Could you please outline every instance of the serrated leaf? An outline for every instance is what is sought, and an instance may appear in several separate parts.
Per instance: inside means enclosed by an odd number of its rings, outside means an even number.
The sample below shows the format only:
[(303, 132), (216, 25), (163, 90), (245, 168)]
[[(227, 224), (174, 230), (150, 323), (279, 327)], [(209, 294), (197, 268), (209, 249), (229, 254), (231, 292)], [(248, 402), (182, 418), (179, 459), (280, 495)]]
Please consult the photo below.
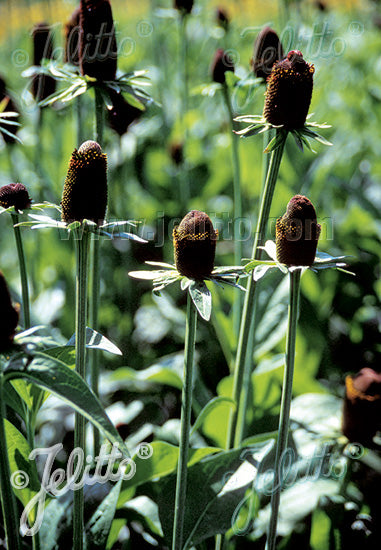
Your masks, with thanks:
[(212, 299), (211, 294), (204, 281), (194, 281), (189, 285), (188, 290), (191, 296), (193, 302), (196, 308), (200, 315), (204, 320), (209, 321), (210, 319), (212, 307)]

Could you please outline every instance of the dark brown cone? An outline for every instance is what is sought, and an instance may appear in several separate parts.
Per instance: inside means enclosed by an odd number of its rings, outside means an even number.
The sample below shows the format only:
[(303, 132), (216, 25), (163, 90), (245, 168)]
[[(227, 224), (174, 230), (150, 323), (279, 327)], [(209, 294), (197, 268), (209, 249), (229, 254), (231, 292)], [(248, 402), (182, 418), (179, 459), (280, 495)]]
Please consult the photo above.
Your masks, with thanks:
[[(52, 59), (54, 46), (53, 41), (53, 34), (51, 28), (48, 24), (43, 22), (35, 25), (32, 32), (33, 44), (33, 62), (35, 66), (40, 66), (43, 59)], [(32, 83), (32, 93), (36, 101), (42, 101), (55, 92), (56, 88), (56, 83), (55, 79), (49, 76), (39, 75), (34, 77)]]
[(182, 142), (177, 142), (177, 141), (170, 144), (169, 151), (170, 156), (173, 162), (176, 166), (180, 166), (184, 161), (184, 147)]
[(346, 393), (344, 401), (342, 424), (342, 433), (352, 442), (356, 442), (368, 447), (374, 447), (373, 437), (381, 430), (381, 373), (376, 372), (370, 368), (363, 368), (355, 376), (346, 376)]
[(276, 32), (269, 27), (265, 27), (259, 34), (256, 39), (254, 45), (253, 57), (251, 63), (254, 72), (257, 77), (266, 80), (270, 74), (274, 63), (284, 58), (283, 47)]
[(316, 254), (317, 243), (320, 235), (321, 227), (317, 222), (315, 209), (309, 199), (301, 195), (296, 195), (289, 201), (286, 213), (276, 221), (276, 254), (278, 262), (291, 266), (310, 266), (313, 264)]
[(80, 8), (77, 8), (72, 14), (69, 20), (65, 25), (64, 30), (65, 38), (65, 42), (64, 59), (65, 63), (70, 63), (76, 66), (79, 65), (79, 53), (80, 13)]
[(228, 71), (234, 72), (234, 64), (232, 60), (229, 55), (225, 53), (223, 49), (218, 49), (215, 54), (211, 67), (211, 71), (212, 79), (215, 82), (223, 84), (225, 83), (225, 73)]
[[(4, 79), (0, 77), (0, 103), (5, 99), (7, 103), (3, 112), (14, 112), (19, 113), (19, 109), (17, 107), (15, 103), (8, 93)], [(20, 127), (11, 125), (4, 124), (3, 128), (7, 130), (16, 135)], [(13, 145), (16, 141), (14, 138), (9, 136), (2, 132), (1, 134), (4, 140), (8, 145)], [(19, 117), (11, 117), (6, 119), (15, 122), (19, 122)]]
[(196, 280), (202, 280), (210, 276), (213, 270), (216, 245), (216, 241), (218, 237), (218, 231), (214, 230), (212, 222), (206, 213), (194, 210), (186, 215), (178, 226), (174, 228), (173, 233), (174, 252), (176, 267), (180, 274)]
[(78, 150), (75, 149), (71, 157), (67, 174), (65, 181), (61, 204), (62, 208), (62, 221), (69, 223), (76, 221), (90, 220), (98, 224), (102, 223), (105, 217), (107, 202), (107, 158), (98, 143), (91, 141), (87, 141), (82, 144)]
[(268, 79), (266, 97), (263, 115), (268, 122), (276, 126), (283, 126), (289, 130), (302, 128), (304, 126), (310, 105), (312, 95), (314, 66), (305, 62), (300, 51), (294, 50), (288, 53), (287, 58), (275, 64)]
[(216, 11), (216, 20), (217, 24), (221, 27), (227, 32), (229, 27), (229, 18), (226, 10), (222, 7), (218, 7)]
[(80, 9), (80, 48), (79, 53), (81, 73), (95, 78), (100, 81), (115, 80), (117, 67), (117, 45), (111, 6), (109, 0), (81, 0)]
[(191, 13), (193, 7), (194, 1), (195, 0), (174, 0), (174, 8), (178, 10), (188, 14)]
[(29, 208), (31, 204), (31, 200), (28, 194), (27, 188), (23, 184), (19, 183), (11, 183), (0, 188), (0, 205), (4, 208), (8, 208), (14, 206), (16, 211), (23, 210)]
[(12, 305), (12, 303), (8, 287), (6, 281), (2, 272), (0, 270), (0, 348), (0, 353), (6, 352), (12, 344), (19, 318), (19, 312), (17, 308)]
[(109, 126), (117, 133), (121, 136), (126, 133), (130, 125), (140, 117), (142, 113), (142, 111), (133, 106), (128, 103), (120, 92), (109, 90), (110, 98), (112, 102), (112, 108), (108, 110), (108, 116), (107, 118)]

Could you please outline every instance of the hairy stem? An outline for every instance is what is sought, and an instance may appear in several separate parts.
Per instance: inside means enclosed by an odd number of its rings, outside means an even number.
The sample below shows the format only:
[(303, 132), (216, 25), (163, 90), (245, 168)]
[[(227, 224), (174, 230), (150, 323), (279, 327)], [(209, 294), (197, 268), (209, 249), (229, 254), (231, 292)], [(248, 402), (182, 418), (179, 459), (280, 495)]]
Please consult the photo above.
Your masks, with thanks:
[(188, 292), (187, 303), (187, 312), (184, 357), (184, 369), (182, 397), (181, 426), (179, 454), (177, 473), (175, 504), (172, 546), (172, 550), (183, 550), (183, 529), (186, 501), (187, 469), (189, 445), (189, 438), (191, 418), (193, 366), (197, 319), (197, 312), (189, 293)]
[(284, 375), (279, 424), (274, 471), (274, 479), (271, 497), (271, 513), (267, 545), (267, 550), (275, 550), (277, 525), (282, 481), (280, 473), (280, 463), (283, 455), (287, 448), (290, 411), (292, 394), (294, 367), (296, 334), (299, 306), (301, 270), (299, 268), (289, 273), (290, 281), (290, 296), (288, 320), (288, 327)]

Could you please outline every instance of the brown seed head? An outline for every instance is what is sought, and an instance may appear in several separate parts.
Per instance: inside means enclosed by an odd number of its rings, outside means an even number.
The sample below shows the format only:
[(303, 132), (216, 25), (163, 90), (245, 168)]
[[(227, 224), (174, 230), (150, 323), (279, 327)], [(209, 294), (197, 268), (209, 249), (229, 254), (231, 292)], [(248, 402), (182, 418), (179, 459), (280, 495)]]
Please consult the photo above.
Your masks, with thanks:
[(87, 141), (82, 144), (78, 150), (74, 150), (71, 157), (67, 174), (65, 181), (61, 204), (62, 208), (62, 221), (69, 223), (76, 221), (90, 220), (98, 224), (102, 223), (105, 217), (107, 202), (107, 156), (103, 153), (101, 148), (97, 142), (93, 141)]
[(182, 12), (187, 14), (191, 13), (193, 6), (194, 0), (174, 0), (174, 8)]
[(266, 97), (263, 115), (268, 122), (276, 126), (284, 125), (286, 129), (295, 129), (302, 128), (305, 123), (312, 96), (313, 82), (314, 66), (304, 61), (303, 56), (299, 50), (294, 50), (289, 52), (286, 58), (275, 64), (268, 79)]
[(225, 73), (228, 71), (234, 72), (234, 64), (230, 56), (226, 53), (225, 53), (223, 49), (218, 49), (215, 54), (211, 67), (211, 71), (212, 79), (215, 82), (223, 84), (225, 83)]
[(284, 58), (283, 47), (276, 32), (269, 27), (265, 27), (259, 34), (256, 39), (254, 45), (253, 57), (251, 63), (254, 72), (257, 77), (266, 80), (270, 74), (274, 63)]
[[(19, 113), (19, 110), (14, 101), (10, 96), (6, 88), (6, 84), (3, 78), (0, 76), (0, 103), (4, 100), (7, 102), (3, 112), (14, 112)], [(6, 144), (11, 145), (17, 141), (13, 138), (4, 133), (1, 133), (2, 136)], [(17, 134), (19, 127), (17, 126), (12, 126), (5, 124), (2, 126), (13, 134)], [(10, 117), (6, 119), (14, 122), (19, 122), (19, 117)], [(1, 125), (1, 119), (0, 122)]]
[[(40, 66), (43, 59), (52, 59), (54, 46), (52, 29), (47, 23), (43, 22), (35, 25), (32, 31), (33, 45), (33, 61), (35, 66)], [(56, 82), (54, 78), (44, 75), (38, 75), (33, 78), (32, 85), (32, 93), (36, 101), (42, 101), (55, 92), (56, 88)]]
[(19, 318), (19, 313), (18, 309), (12, 305), (11, 297), (9, 291), (6, 281), (2, 272), (0, 270), (0, 344), (0, 353), (6, 352), (12, 343), (15, 333)]
[(350, 441), (360, 443), (368, 447), (374, 447), (373, 438), (377, 431), (381, 431), (381, 374), (370, 368), (363, 368), (355, 375), (346, 377), (346, 392), (344, 403), (342, 425), (342, 432)]
[(170, 156), (174, 164), (178, 166), (181, 165), (184, 161), (184, 146), (182, 142), (177, 141), (170, 143), (169, 152)]
[(70, 63), (74, 65), (79, 65), (79, 37), (80, 29), (79, 25), (80, 21), (80, 8), (78, 7), (72, 14), (70, 18), (65, 25), (64, 29), (65, 41), (64, 60), (66, 63)]
[(311, 266), (315, 259), (317, 244), (320, 235), (321, 227), (317, 222), (315, 208), (306, 196), (297, 195), (292, 198), (288, 204), (286, 213), (276, 221), (276, 253), (278, 261), (289, 266)]
[(126, 133), (130, 125), (140, 117), (142, 113), (142, 111), (131, 105), (127, 102), (121, 93), (113, 90), (109, 90), (110, 98), (112, 102), (112, 108), (108, 109), (107, 118), (109, 126), (117, 133), (121, 136)]
[(218, 236), (218, 231), (214, 230), (212, 222), (207, 214), (201, 211), (193, 210), (186, 215), (178, 226), (174, 228), (173, 233), (174, 252), (176, 268), (181, 275), (197, 280), (202, 280), (210, 276), (214, 266), (214, 262), (216, 243)]
[(8, 208), (14, 206), (16, 211), (27, 209), (31, 206), (31, 199), (28, 194), (27, 188), (23, 184), (19, 183), (11, 183), (0, 188), (0, 205), (4, 208)]
[(115, 80), (117, 67), (117, 47), (114, 24), (111, 6), (109, 0), (81, 0), (80, 7), (80, 39), (79, 56), (81, 73), (95, 78), (100, 81)]

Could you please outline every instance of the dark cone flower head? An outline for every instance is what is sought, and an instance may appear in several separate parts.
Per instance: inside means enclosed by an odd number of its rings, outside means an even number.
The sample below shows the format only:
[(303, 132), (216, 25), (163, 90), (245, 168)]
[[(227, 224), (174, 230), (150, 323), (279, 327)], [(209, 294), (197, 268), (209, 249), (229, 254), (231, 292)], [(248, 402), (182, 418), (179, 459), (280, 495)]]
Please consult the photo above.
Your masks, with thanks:
[(275, 64), (268, 79), (266, 97), (263, 115), (267, 122), (275, 126), (284, 126), (287, 130), (299, 129), (304, 126), (312, 97), (314, 66), (305, 61), (301, 52), (297, 50), (294, 50), (289, 52), (286, 58)]
[(69, 223), (76, 221), (90, 220), (98, 224), (102, 223), (105, 217), (107, 202), (107, 158), (98, 143), (94, 141), (87, 141), (82, 144), (78, 150), (74, 150), (71, 157), (67, 174), (65, 181), (61, 204), (62, 208), (62, 221)]
[(218, 49), (215, 54), (211, 67), (211, 73), (213, 82), (224, 84), (225, 82), (225, 73), (228, 71), (234, 72), (234, 64), (232, 60), (229, 55), (225, 53), (223, 49)]
[(131, 105), (127, 102), (121, 93), (110, 89), (109, 93), (112, 104), (112, 108), (108, 110), (108, 123), (111, 128), (112, 129), (121, 136), (127, 132), (129, 126), (141, 116), (142, 111)]
[(11, 344), (12, 344), (19, 318), (19, 310), (13, 306), (6, 281), (2, 272), (0, 270), (0, 348), (0, 353), (6, 352)]
[(210, 276), (213, 271), (216, 245), (216, 241), (218, 237), (218, 231), (214, 230), (212, 222), (208, 215), (201, 211), (193, 210), (186, 215), (178, 226), (174, 228), (173, 233), (174, 251), (176, 268), (180, 274), (189, 278), (197, 280), (202, 280)]
[(342, 425), (342, 433), (352, 442), (357, 442), (369, 447), (374, 446), (373, 439), (377, 432), (381, 430), (381, 374), (370, 368), (363, 368), (354, 376), (350, 375), (346, 377), (346, 392), (344, 402)]
[(117, 67), (117, 46), (111, 6), (109, 0), (81, 0), (80, 7), (80, 50), (79, 55), (80, 61), (81, 73), (95, 78), (101, 81), (115, 80)]
[(174, 8), (182, 12), (187, 14), (191, 13), (193, 7), (194, 1), (195, 0), (174, 0)]
[(11, 183), (0, 188), (0, 205), (4, 208), (8, 208), (14, 206), (16, 211), (27, 209), (31, 206), (31, 200), (28, 193), (27, 188), (23, 184), (19, 183)]
[(66, 63), (70, 63), (74, 65), (79, 65), (79, 38), (80, 26), (79, 28), (80, 20), (80, 8), (77, 8), (72, 14), (69, 20), (65, 25), (64, 31), (65, 37), (65, 41), (64, 60)]
[(289, 201), (286, 213), (276, 221), (276, 254), (278, 262), (291, 266), (312, 266), (316, 255), (317, 243), (320, 235), (321, 227), (317, 222), (315, 209), (311, 202), (308, 198), (301, 195), (296, 195)]
[[(13, 100), (9, 95), (6, 88), (6, 84), (3, 78), (0, 77), (0, 103), (6, 98), (7, 102), (4, 112), (12, 112), (19, 113), (19, 110)], [(2, 132), (2, 136), (5, 142), (10, 145), (16, 143), (16, 139)], [(19, 127), (17, 126), (12, 126), (10, 131), (14, 134), (17, 134)], [(7, 120), (14, 122), (18, 122), (20, 117), (9, 117)], [(9, 125), (4, 125), (4, 129), (10, 130)]]
[(254, 46), (253, 58), (251, 62), (255, 75), (259, 78), (267, 79), (271, 72), (274, 63), (284, 58), (283, 47), (276, 32), (269, 27), (265, 27), (259, 34), (256, 39)]
[[(35, 66), (40, 66), (43, 59), (52, 59), (54, 46), (52, 29), (48, 24), (43, 22), (35, 25), (32, 32), (33, 42), (33, 61)], [(56, 88), (56, 82), (54, 78), (44, 75), (37, 75), (32, 82), (32, 93), (36, 101), (42, 101), (55, 92)]]
[(170, 144), (169, 151), (170, 156), (173, 162), (176, 166), (180, 166), (184, 161), (184, 146), (182, 142), (179, 141), (175, 141)]

